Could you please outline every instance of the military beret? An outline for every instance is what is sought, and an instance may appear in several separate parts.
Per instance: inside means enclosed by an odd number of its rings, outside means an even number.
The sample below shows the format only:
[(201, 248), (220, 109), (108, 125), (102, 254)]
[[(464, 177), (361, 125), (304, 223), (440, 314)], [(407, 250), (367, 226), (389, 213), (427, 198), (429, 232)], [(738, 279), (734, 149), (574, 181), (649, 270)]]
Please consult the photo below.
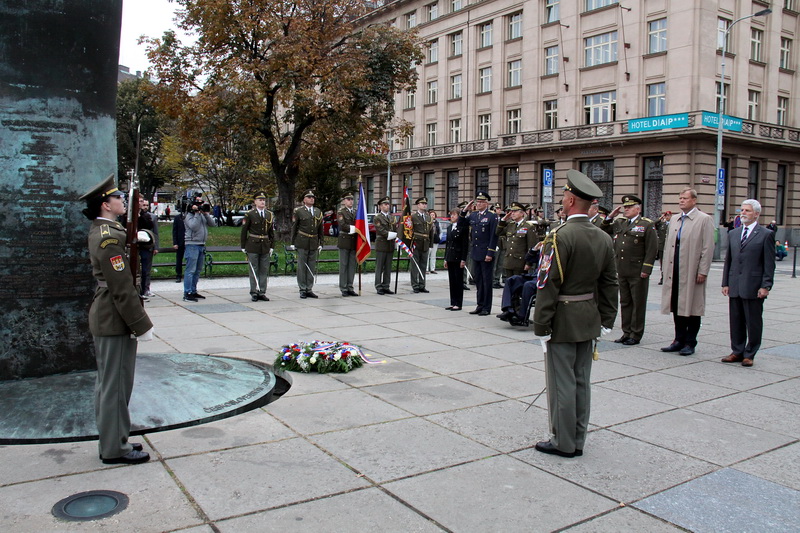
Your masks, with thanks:
[(586, 175), (576, 170), (572, 169), (567, 172), (567, 183), (563, 189), (572, 193), (585, 200), (593, 200), (602, 197), (603, 194), (599, 187)]
[(621, 197), (622, 205), (625, 207), (642, 204), (642, 200), (634, 195), (626, 195)]
[(124, 197), (125, 193), (121, 191), (116, 187), (113, 172), (102, 181), (91, 188), (85, 193), (79, 197), (79, 200), (83, 200), (102, 199), (111, 196), (119, 196)]
[(382, 198), (378, 201), (379, 206), (381, 204), (390, 204), (391, 202), (389, 197), (387, 196), (386, 196)]
[(492, 201), (491, 200), (491, 196), (487, 193), (483, 191), (481, 191), (476, 194), (476, 200)]
[(425, 197), (420, 197), (415, 201), (415, 205), (422, 203), (428, 204), (428, 199)]

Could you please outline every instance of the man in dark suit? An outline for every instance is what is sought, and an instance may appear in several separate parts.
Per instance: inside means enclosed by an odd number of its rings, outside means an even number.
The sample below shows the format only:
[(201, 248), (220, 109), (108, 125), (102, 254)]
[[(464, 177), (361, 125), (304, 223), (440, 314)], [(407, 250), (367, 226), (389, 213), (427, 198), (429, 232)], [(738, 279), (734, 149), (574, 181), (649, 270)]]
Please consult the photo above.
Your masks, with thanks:
[(774, 232), (758, 224), (761, 206), (757, 200), (749, 199), (742, 202), (740, 215), (742, 222), (742, 226), (728, 233), (728, 248), (723, 269), (722, 294), (729, 297), (730, 332), (732, 353), (721, 360), (725, 363), (741, 362), (742, 366), (749, 367), (753, 366), (753, 359), (761, 344), (763, 325), (762, 313), (764, 301), (772, 288), (775, 268)]
[[(469, 203), (461, 213), (461, 218), (465, 218), (470, 226), (471, 250), (470, 254), (475, 267), (472, 273), (477, 287), (477, 308), (469, 313), (481, 316), (486, 316), (490, 314), (492, 305), (492, 268), (497, 249), (497, 239), (496, 230), (498, 222), (496, 214), (489, 209), (490, 196), (484, 192), (478, 192), (475, 200)], [(477, 211), (469, 213), (473, 204), (477, 207)]]

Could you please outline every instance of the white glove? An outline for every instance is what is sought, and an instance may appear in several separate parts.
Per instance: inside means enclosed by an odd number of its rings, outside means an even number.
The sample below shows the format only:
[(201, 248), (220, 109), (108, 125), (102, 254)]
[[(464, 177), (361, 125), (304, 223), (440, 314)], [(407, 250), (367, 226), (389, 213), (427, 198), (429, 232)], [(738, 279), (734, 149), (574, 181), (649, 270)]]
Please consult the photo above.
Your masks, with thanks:
[(154, 328), (151, 327), (149, 330), (144, 333), (140, 335), (135, 337), (138, 341), (144, 342), (151, 341), (154, 339)]
[(543, 352), (543, 354), (547, 355), (547, 343), (551, 338), (550, 334), (545, 336), (537, 336), (537, 337), (540, 342)]
[(150, 235), (145, 231), (140, 229), (137, 233), (137, 238), (138, 242), (147, 243), (151, 241)]
[(392, 232), (391, 230), (388, 234), (387, 239), (392, 241), (396, 239), (397, 237), (397, 232)]
[(272, 247), (269, 251), (269, 252), (270, 257), (273, 253), (274, 249)]
[(318, 253), (321, 253), (323, 246), (320, 245), (318, 248)]
[(242, 248), (241, 251), (246, 254), (247, 253), (246, 249)]
[(611, 328), (602, 327), (601, 325), (601, 337), (606, 335), (610, 333), (611, 332)]
[(356, 228), (354, 226), (350, 226), (349, 229), (349, 234), (355, 234), (356, 232)]
[(295, 251), (295, 247), (294, 245), (290, 245), (286, 247), (286, 250), (291, 251)]

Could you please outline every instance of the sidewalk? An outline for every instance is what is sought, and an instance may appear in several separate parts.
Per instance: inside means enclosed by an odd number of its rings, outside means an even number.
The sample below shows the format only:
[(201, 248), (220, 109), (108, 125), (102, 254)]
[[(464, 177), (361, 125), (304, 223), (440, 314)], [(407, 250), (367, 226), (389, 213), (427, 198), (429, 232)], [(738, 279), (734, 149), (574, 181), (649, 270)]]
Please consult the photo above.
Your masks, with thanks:
[[(720, 293), (721, 263), (715, 263), (709, 279), (708, 306), (696, 355), (685, 358), (658, 350), (672, 340), (672, 318), (659, 313), (661, 286), (651, 283), (644, 343), (628, 348), (603, 340), (593, 371), (592, 428), (582, 458), (566, 459), (537, 453), (532, 445), (548, 437), (546, 395), (526, 409), (545, 384), (542, 351), (529, 328), (515, 328), (495, 318), (448, 311), (446, 272), (428, 277), (430, 294), (412, 294), (406, 278), (396, 296), (378, 296), (372, 288), (372, 275), (364, 276), (362, 297), (340, 298), (335, 276), (320, 276), (314, 290), (321, 298), (300, 300), (293, 277), (273, 277), (267, 293), (271, 302), (250, 302), (246, 278), (201, 280), (199, 290), (209, 298), (198, 303), (182, 302), (182, 285), (167, 281), (153, 283), (148, 311), (155, 324), (157, 341), (140, 344), (140, 353), (206, 353), (271, 362), (281, 345), (299, 340), (345, 340), (363, 346), (373, 359), (387, 361), (337, 375), (293, 374), (293, 388), (279, 401), (244, 415), (196, 427), (147, 435), (143, 442), (152, 462), (138, 466), (107, 466), (97, 460), (96, 442), (0, 447), (0, 530), (17, 532), (60, 531), (188, 531), (195, 533), (258, 531), (320, 532), (405, 531), (509, 532), (516, 531), (796, 531), (800, 520), (800, 332), (800, 284), (780, 263), (774, 290), (766, 303), (764, 342), (752, 369), (718, 362), (729, 353), (727, 302)], [(60, 522), (50, 514), (53, 504), (69, 495), (95, 489), (120, 491), (131, 499), (126, 511), (101, 521), (81, 523)], [(475, 288), (466, 294), (465, 311), (474, 306)], [(495, 314), (499, 312), (500, 291), (495, 290)]]

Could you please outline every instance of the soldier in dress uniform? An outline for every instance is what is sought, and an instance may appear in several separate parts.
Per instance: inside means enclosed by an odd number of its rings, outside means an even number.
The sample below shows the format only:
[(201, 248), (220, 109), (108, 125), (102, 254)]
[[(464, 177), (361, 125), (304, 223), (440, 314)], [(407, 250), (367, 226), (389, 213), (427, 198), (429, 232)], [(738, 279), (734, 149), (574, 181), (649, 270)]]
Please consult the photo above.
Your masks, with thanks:
[(391, 202), (389, 196), (379, 199), (379, 207), (380, 211), (374, 218), (374, 223), (376, 231), (376, 238), (375, 242), (376, 258), (375, 287), (378, 295), (395, 294), (390, 288), (392, 267), (391, 269), (392, 256), (395, 249), (395, 240), (397, 236), (396, 229), (396, 222), (395, 217), (390, 214)]
[[(503, 286), (501, 282), (505, 276), (505, 267), (504, 263), (506, 244), (506, 237), (504, 232), (498, 232), (497, 250), (493, 264), (493, 283), (492, 285), (493, 289), (502, 289)], [(509, 211), (509, 206), (503, 208), (498, 202), (494, 206), (494, 212), (497, 217), (498, 222), (504, 218)]]
[(149, 457), (140, 443), (129, 443), (130, 419), (128, 406), (132, 392), (138, 340), (147, 341), (153, 339), (153, 325), (143, 307), (131, 273), (129, 260), (126, 250), (126, 230), (116, 219), (125, 213), (124, 194), (114, 186), (114, 176), (112, 174), (79, 198), (88, 204), (83, 213), (92, 222), (88, 238), (90, 260), (97, 287), (89, 312), (89, 327), (94, 340), (98, 370), (95, 391), (95, 409), (99, 438), (99, 451), (102, 462), (108, 464), (136, 464), (148, 461)]
[[(658, 250), (658, 237), (653, 220), (641, 216), (641, 199), (633, 195), (624, 195), (622, 199), (622, 205), (615, 208), (603, 224), (611, 227), (613, 237), (619, 283), (622, 336), (614, 341), (629, 346), (639, 344), (644, 332), (649, 280)], [(621, 211), (625, 218), (614, 219)]]
[[(497, 250), (497, 237), (496, 230), (498, 221), (496, 215), (488, 208), (491, 197), (486, 192), (478, 192), (475, 200), (469, 203), (461, 213), (461, 217), (466, 219), (470, 226), (471, 249), (470, 254), (474, 262), (474, 269), (472, 273), (477, 287), (477, 307), (469, 313), (481, 316), (486, 316), (491, 313), (492, 301), (492, 264)], [(476, 211), (470, 212), (473, 204), (477, 207)]]
[(608, 210), (604, 207), (601, 207), (597, 201), (592, 203), (592, 204), (589, 210), (588, 215), (591, 223), (598, 227), (602, 228), (602, 224), (605, 218), (608, 214)]
[(314, 192), (309, 190), (304, 194), (303, 205), (294, 210), (291, 236), (293, 245), (297, 251), (297, 280), (301, 298), (319, 298), (312, 290), (316, 274), (317, 258), (322, 249), (323, 235), (323, 214), (318, 208), (314, 207), (315, 197)]
[(270, 263), (274, 245), (274, 214), (266, 208), (266, 196), (262, 191), (254, 195), (253, 209), (249, 210), (243, 219), (241, 234), (241, 249), (247, 256), (249, 264), (250, 293), (252, 301), (270, 301), (265, 293), (268, 282)]
[(434, 239), (439, 237), (435, 234), (435, 230), (432, 218), (427, 212), (427, 208), (428, 202), (426, 197), (421, 197), (416, 200), (417, 211), (412, 214), (411, 218), (413, 226), (413, 258), (417, 265), (411, 265), (410, 273), (412, 288), (414, 293), (428, 293), (426, 286), (425, 269), (427, 265), (429, 250)]
[(534, 247), (538, 241), (534, 225), (530, 222), (525, 220), (525, 206), (518, 202), (512, 202), (508, 209), (508, 213), (498, 223), (497, 234), (504, 237), (505, 243), (503, 265), (506, 280), (513, 276), (523, 274), (526, 270), (525, 258), (528, 251)]
[(534, 331), (546, 348), (545, 357), (549, 415), (552, 439), (536, 443), (535, 449), (543, 453), (571, 457), (582, 456), (588, 427), (590, 411), (590, 377), (595, 341), (601, 334), (601, 328), (611, 329), (617, 313), (617, 282), (611, 238), (588, 221), (587, 213), (592, 201), (602, 196), (601, 190), (590, 178), (574, 169), (567, 172), (567, 184), (564, 188), (563, 205), (568, 218), (566, 223), (552, 230), (544, 242), (539, 263), (536, 302), (534, 313)]
[(530, 222), (534, 225), (536, 234), (539, 241), (543, 241), (549, 229), (550, 224), (548, 220), (544, 216), (544, 212), (542, 207), (537, 207)]
[(356, 215), (353, 208), (354, 196), (348, 192), (342, 199), (343, 205), (337, 214), (337, 219), (339, 230), (337, 245), (339, 253), (339, 286), (342, 296), (360, 296), (354, 289), (353, 285), (356, 269), (356, 248), (357, 238), (355, 225)]

